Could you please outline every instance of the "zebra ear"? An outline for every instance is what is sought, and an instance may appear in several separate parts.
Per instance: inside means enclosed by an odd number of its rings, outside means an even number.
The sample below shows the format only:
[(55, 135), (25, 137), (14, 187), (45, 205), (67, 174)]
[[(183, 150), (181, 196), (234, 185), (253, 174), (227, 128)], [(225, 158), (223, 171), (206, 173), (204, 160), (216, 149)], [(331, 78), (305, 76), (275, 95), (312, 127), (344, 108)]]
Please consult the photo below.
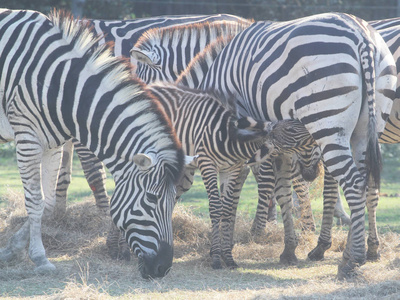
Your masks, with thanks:
[(192, 156), (190, 156), (186, 155), (185, 158), (185, 165), (188, 165), (195, 161), (198, 157), (198, 155)]
[(131, 58), (139, 62), (150, 65), (156, 65), (157, 63), (157, 58), (155, 53), (150, 51), (142, 50), (136, 47), (133, 47), (130, 51)]
[(151, 156), (141, 153), (134, 155), (133, 159), (134, 163), (138, 166), (141, 171), (143, 171), (147, 170), (154, 165), (153, 158), (152, 160)]

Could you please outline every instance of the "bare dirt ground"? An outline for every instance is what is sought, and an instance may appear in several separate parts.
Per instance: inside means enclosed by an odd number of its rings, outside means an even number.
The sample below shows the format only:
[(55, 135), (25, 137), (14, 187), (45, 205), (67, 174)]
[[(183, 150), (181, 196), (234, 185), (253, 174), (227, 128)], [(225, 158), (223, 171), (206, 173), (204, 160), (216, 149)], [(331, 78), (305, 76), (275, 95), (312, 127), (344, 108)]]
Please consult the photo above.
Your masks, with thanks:
[[(346, 241), (347, 231), (335, 227), (332, 248), (327, 251), (325, 261), (313, 262), (307, 260), (307, 253), (317, 244), (317, 235), (313, 233), (301, 233), (299, 239), (299, 245), (296, 251), (299, 262), (297, 266), (284, 266), (279, 263), (279, 256), (283, 249), (283, 228), (281, 224), (268, 227), (264, 236), (256, 241), (250, 235), (250, 220), (240, 215), (238, 220), (235, 240), (234, 257), (240, 267), (235, 270), (212, 270), (210, 266), (209, 251), (209, 225), (205, 220), (195, 217), (188, 209), (178, 206), (175, 211), (174, 221), (175, 241), (175, 256), (172, 270), (165, 278), (154, 280), (145, 280), (141, 278), (135, 257), (130, 261), (115, 261), (109, 258), (105, 242), (109, 218), (99, 215), (94, 204), (94, 200), (90, 198), (83, 202), (69, 206), (66, 214), (61, 218), (49, 220), (43, 227), (43, 238), (48, 257), (57, 268), (56, 273), (49, 275), (35, 275), (33, 271), (34, 266), (26, 255), (13, 265), (0, 265), (0, 299), (26, 298), (46, 299), (236, 299), (400, 299), (400, 235), (392, 232), (381, 235), (381, 259), (377, 262), (369, 262), (360, 268), (360, 276), (356, 279), (345, 282), (336, 281), (337, 267)], [(8, 239), (21, 225), (26, 218), (22, 195), (11, 194), (7, 198), (9, 206), (0, 210), (0, 247), (4, 247)]]

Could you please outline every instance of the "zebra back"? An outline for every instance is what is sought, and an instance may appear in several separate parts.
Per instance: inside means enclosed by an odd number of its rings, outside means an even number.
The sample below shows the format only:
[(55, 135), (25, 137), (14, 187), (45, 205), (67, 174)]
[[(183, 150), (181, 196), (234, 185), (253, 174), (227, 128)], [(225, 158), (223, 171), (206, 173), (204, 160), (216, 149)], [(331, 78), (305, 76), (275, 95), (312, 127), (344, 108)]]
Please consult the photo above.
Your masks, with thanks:
[(384, 132), (379, 136), (379, 142), (382, 143), (392, 144), (400, 142), (400, 120), (399, 118), (400, 106), (400, 52), (399, 48), (400, 42), (400, 18), (391, 19), (383, 20), (377, 23), (373, 23), (373, 27), (378, 29), (379, 34), (380, 34), (386, 43), (389, 49), (392, 54), (396, 64), (397, 70), (397, 84), (394, 102), (388, 119), (385, 128)]
[[(211, 93), (191, 89), (184, 87), (179, 87), (171, 83), (159, 82), (149, 85), (147, 88), (151, 93), (155, 95), (165, 111), (167, 116), (171, 119), (186, 155), (198, 155), (200, 150), (202, 155), (206, 155), (213, 158), (220, 165), (228, 164), (226, 161), (243, 162), (252, 156), (255, 151), (262, 146), (267, 134), (266, 129), (269, 122), (254, 121), (251, 117), (238, 120), (235, 112), (229, 104), (225, 101), (221, 101)], [(212, 139), (212, 143), (205, 144), (206, 139)]]
[(168, 28), (155, 28), (145, 32), (131, 50), (131, 54), (133, 58), (137, 63), (136, 74), (147, 83), (157, 80), (168, 81), (175, 81), (179, 75), (186, 67), (198, 52), (202, 51), (207, 45), (216, 39), (221, 36), (229, 37), (234, 36), (250, 25), (250, 21), (218, 21), (211, 23), (207, 22), (185, 25), (180, 25)]
[(216, 14), (212, 15), (170, 15), (142, 18), (131, 20), (104, 20), (92, 19), (84, 20), (84, 22), (88, 22), (93, 29), (94, 33), (103, 37), (100, 40), (100, 44), (109, 42), (113, 42), (115, 46), (113, 50), (115, 56), (119, 56), (130, 57), (130, 51), (134, 45), (145, 31), (155, 28), (171, 27), (180, 24), (182, 25), (203, 22), (212, 22), (225, 20), (228, 21), (245, 21), (245, 19), (238, 16), (227, 14)]
[(227, 44), (232, 40), (234, 36), (221, 36), (209, 44), (191, 60), (187, 67), (181, 72), (179, 76), (175, 82), (178, 85), (186, 86), (192, 88), (197, 88), (201, 85), (202, 81), (209, 69), (212, 64), (218, 55)]

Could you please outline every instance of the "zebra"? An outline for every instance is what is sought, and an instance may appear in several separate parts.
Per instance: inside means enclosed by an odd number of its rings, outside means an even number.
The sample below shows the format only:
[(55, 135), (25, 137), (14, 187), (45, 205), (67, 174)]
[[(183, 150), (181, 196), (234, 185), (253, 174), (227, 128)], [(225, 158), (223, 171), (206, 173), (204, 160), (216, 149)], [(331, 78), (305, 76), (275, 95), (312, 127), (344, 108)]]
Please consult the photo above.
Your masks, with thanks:
[(210, 216), (212, 227), (212, 243), (210, 252), (212, 259), (212, 268), (217, 269), (222, 268), (221, 257), (228, 268), (238, 267), (232, 256), (233, 229), (237, 204), (233, 202), (234, 189), (244, 163), (253, 159), (256, 152), (266, 148), (272, 156), (282, 152), (296, 151), (303, 146), (308, 147), (313, 143), (313, 139), (301, 122), (292, 119), (275, 122), (261, 122), (248, 117), (236, 118), (236, 108), (231, 99), (222, 99), (209, 91), (201, 91), (164, 82), (158, 82), (149, 85), (147, 89), (156, 96), (173, 125), (186, 155), (196, 156), (196, 166), (187, 168), (177, 187), (177, 199), (192, 186), (194, 173), (193, 168), (199, 168), (208, 195)]
[(194, 57), (208, 45), (220, 37), (231, 39), (250, 25), (251, 21), (246, 20), (224, 21), (209, 23), (208, 22), (180, 25), (164, 28), (154, 28), (143, 33), (130, 52), (133, 63), (137, 65), (135, 74), (147, 83), (158, 81), (165, 81), (174, 82)]
[[(319, 147), (313, 147), (311, 151), (304, 150), (302, 151), (295, 151), (292, 163), (292, 180), (294, 184), (294, 189), (302, 201), (300, 203), (302, 216), (301, 217), (301, 228), (309, 230), (315, 230), (315, 226), (310, 204), (307, 200), (308, 196), (307, 189), (304, 188), (304, 182), (303, 177), (307, 178), (306, 184), (314, 180), (319, 174), (319, 163), (321, 156)], [(266, 225), (267, 219), (272, 223), (276, 218), (275, 199), (271, 197), (275, 184), (275, 179), (273, 171), (273, 166), (270, 161), (266, 161), (259, 165), (255, 164), (251, 166), (252, 171), (255, 176), (258, 185), (259, 199), (253, 224), (250, 232), (255, 236), (259, 235)], [(182, 86), (187, 86), (193, 88), (198, 88), (208, 70), (217, 56), (227, 44), (231, 41), (233, 37), (220, 37), (210, 44), (191, 61), (186, 69), (180, 74), (175, 83)], [(244, 169), (240, 178), (243, 178), (236, 188), (236, 193), (234, 203), (238, 203), (241, 188), (249, 171)], [(296, 157), (301, 154), (300, 158)]]
[[(216, 58), (201, 85), (201, 89), (214, 89), (221, 94), (234, 94), (238, 102), (239, 114), (270, 121), (292, 118), (300, 119), (321, 149), (326, 173), (340, 183), (350, 207), (351, 215), (351, 226), (348, 242), (338, 269), (338, 278), (343, 279), (353, 275), (357, 266), (365, 262), (364, 222), (365, 192), (364, 187), (368, 181), (369, 187), (378, 188), (380, 167), (378, 140), (377, 133), (382, 133), (393, 102), (396, 81), (394, 60), (389, 50), (379, 34), (364, 21), (348, 14), (327, 13), (285, 22), (270, 23), (256, 22), (235, 37)], [(292, 263), (297, 260), (294, 253), (297, 243), (293, 230), (288, 227), (292, 224), (290, 190), (290, 184), (286, 183), (286, 191), (277, 199), (282, 208), (282, 215), (285, 227), (285, 248), (280, 261)], [(281, 172), (277, 179), (287, 183), (290, 178), (290, 157), (282, 154), (279, 158), (281, 165)], [(367, 99), (362, 100), (362, 85), (365, 84)]]
[(35, 272), (46, 273), (54, 271), (56, 267), (47, 259), (41, 237), (41, 220), (50, 214), (49, 209), (55, 200), (55, 190), (61, 155), (60, 147), (73, 136), (103, 161), (113, 176), (115, 183), (115, 190), (110, 202), (110, 211), (113, 221), (123, 233), (128, 244), (139, 259), (139, 271), (144, 278), (165, 276), (171, 268), (173, 259), (172, 214), (176, 192), (175, 184), (178, 180), (183, 169), (184, 155), (180, 144), (168, 119), (161, 109), (155, 96), (146, 91), (142, 82), (131, 77), (131, 65), (113, 56), (108, 43), (97, 47), (98, 40), (87, 26), (79, 25), (67, 12), (55, 11), (48, 17), (38, 12), (27, 10), (13, 10), (1, 9), (0, 14), (0, 61), (2, 104), (0, 110), (0, 142), (15, 141), (19, 168), (24, 190), (28, 220), (10, 239), (5, 248), (0, 248), (0, 260), (6, 263), (14, 259), (20, 259), (20, 255), (29, 242), (29, 257), (35, 264)]
[[(179, 24), (186, 24), (209, 23), (207, 24), (219, 23), (223, 21), (234, 23), (248, 22), (247, 20), (238, 16), (226, 14), (216, 14), (212, 15), (182, 15), (160, 16), (130, 20), (109, 20), (83, 19), (81, 22), (92, 28), (93, 34), (101, 35), (98, 42), (99, 45), (110, 42), (114, 44), (112, 51), (113, 55), (130, 58), (130, 51), (139, 38), (148, 30), (155, 28), (165, 28), (175, 26)], [(63, 147), (63, 162), (59, 177), (57, 189), (56, 214), (65, 214), (67, 194), (67, 190), (71, 180), (72, 166), (72, 152), (74, 148), (81, 162), (88, 183), (95, 197), (97, 207), (108, 215), (109, 199), (105, 184), (106, 175), (103, 164), (89, 151), (84, 147), (74, 138)]]
[[(337, 186), (336, 182), (326, 182), (329, 188), (327, 192), (328, 196), (327, 207), (324, 206), (324, 214), (317, 246), (308, 254), (309, 259), (314, 260), (323, 260), (325, 251), (330, 248), (332, 240), (331, 235), (333, 208), (337, 199), (340, 206), (342, 201), (337, 195)], [(400, 40), (400, 18), (389, 19), (373, 21), (369, 22), (380, 34), (386, 43), (394, 58), (398, 70), (400, 66), (400, 57), (398, 44)], [(379, 199), (379, 195), (375, 189), (370, 189), (367, 199), (367, 205), (369, 225), (367, 260), (377, 260), (380, 256), (378, 251), (379, 245), (379, 239), (376, 224), (376, 210)], [(397, 71), (397, 81), (396, 98), (393, 105), (383, 133), (379, 137), (379, 143), (388, 144), (393, 144), (400, 143), (400, 122), (398, 116), (400, 109), (400, 72)]]

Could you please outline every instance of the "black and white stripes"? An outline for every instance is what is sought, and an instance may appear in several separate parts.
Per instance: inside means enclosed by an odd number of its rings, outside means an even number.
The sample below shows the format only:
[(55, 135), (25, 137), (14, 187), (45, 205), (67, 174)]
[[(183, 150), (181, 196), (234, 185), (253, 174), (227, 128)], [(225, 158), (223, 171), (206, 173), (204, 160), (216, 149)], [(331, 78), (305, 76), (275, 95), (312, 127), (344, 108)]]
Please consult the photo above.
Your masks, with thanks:
[(1, 76), (0, 87), (3, 93), (0, 117), (2, 123), (11, 125), (0, 130), (9, 129), (3, 136), (15, 137), (19, 167), (24, 187), (29, 220), (6, 247), (0, 250), (0, 260), (8, 260), (18, 256), (28, 242), (30, 234), (29, 250), (30, 258), (35, 262), (37, 272), (53, 271), (54, 266), (47, 260), (41, 239), (40, 225), (43, 212), (54, 205), (56, 180), (60, 161), (60, 146), (71, 137), (75, 137), (102, 160), (113, 175), (116, 186), (111, 202), (111, 214), (114, 221), (123, 232), (130, 246), (143, 262), (141, 272), (144, 277), (164, 276), (172, 265), (172, 232), (171, 217), (176, 192), (175, 184), (180, 176), (183, 163), (183, 152), (170, 124), (151, 94), (144, 90), (142, 83), (132, 79), (130, 66), (113, 56), (107, 44), (96, 47), (98, 40), (87, 27), (79, 25), (66, 14), (55, 12), (49, 19), (38, 12), (2, 10), (0, 14), (0, 68)]

